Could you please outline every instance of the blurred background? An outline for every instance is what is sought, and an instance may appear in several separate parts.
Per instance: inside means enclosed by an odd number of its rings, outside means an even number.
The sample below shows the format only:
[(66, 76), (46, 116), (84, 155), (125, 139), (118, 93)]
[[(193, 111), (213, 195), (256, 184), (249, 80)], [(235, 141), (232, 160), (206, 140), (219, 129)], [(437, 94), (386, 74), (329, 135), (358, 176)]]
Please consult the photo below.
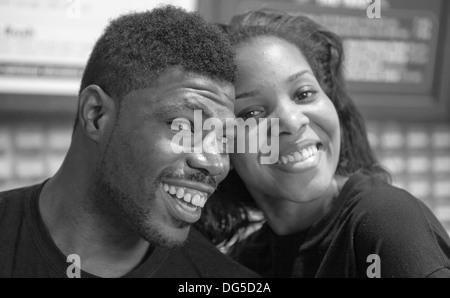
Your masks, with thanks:
[(110, 19), (127, 12), (151, 9), (161, 4), (170, 3), (199, 13), (211, 22), (228, 22), (232, 15), (251, 9), (265, 7), (306, 14), (343, 38), (346, 56), (345, 71), (350, 92), (366, 118), (370, 141), (381, 163), (392, 173), (395, 185), (406, 189), (426, 203), (450, 233), (450, 0), (386, 0), (382, 1), (350, 0), (183, 0), (175, 1), (123, 0), (0, 0), (0, 191), (40, 182), (54, 174), (60, 165), (69, 146), (76, 109), (78, 88), (83, 69), (93, 45)]

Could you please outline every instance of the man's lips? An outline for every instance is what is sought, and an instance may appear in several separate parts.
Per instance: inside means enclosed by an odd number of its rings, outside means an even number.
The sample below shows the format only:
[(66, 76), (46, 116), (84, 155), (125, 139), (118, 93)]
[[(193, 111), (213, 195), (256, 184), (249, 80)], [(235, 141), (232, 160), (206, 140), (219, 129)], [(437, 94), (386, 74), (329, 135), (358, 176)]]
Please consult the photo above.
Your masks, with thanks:
[(182, 180), (169, 179), (165, 179), (162, 181), (162, 186), (163, 190), (175, 198), (183, 201), (197, 207), (203, 208), (209, 196), (213, 193), (215, 189), (213, 187), (200, 183), (192, 181)]
[(189, 180), (177, 179), (169, 178), (165, 178), (160, 180), (163, 183), (167, 183), (167, 184), (179, 187), (184, 187), (200, 191), (201, 192), (207, 193), (209, 195), (213, 194), (216, 188), (212, 186), (207, 184)]
[(170, 194), (170, 192), (164, 190), (168, 188), (167, 184), (161, 183), (160, 186), (161, 190), (164, 195), (167, 205), (170, 214), (175, 218), (182, 221), (187, 223), (192, 224), (199, 220), (201, 215), (201, 209), (203, 208), (194, 205), (189, 202), (185, 202), (183, 198), (179, 199), (174, 195)]

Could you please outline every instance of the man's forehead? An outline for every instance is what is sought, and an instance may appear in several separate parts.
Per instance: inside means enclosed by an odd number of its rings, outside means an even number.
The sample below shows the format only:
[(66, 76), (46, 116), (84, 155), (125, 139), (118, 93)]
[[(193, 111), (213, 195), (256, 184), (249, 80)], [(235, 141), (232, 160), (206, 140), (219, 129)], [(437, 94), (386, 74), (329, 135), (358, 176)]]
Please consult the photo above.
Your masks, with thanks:
[(186, 72), (175, 69), (175, 70), (165, 73), (158, 79), (158, 83), (153, 87), (151, 91), (156, 97), (152, 99), (154, 103), (167, 104), (171, 103), (170, 98), (177, 99), (182, 98), (186, 98), (199, 101), (212, 107), (220, 108), (220, 106), (233, 110), (235, 98), (235, 90), (233, 85), (229, 82), (225, 82), (210, 78), (206, 76), (195, 74), (197, 73)]
[(185, 71), (177, 67), (173, 67), (166, 70), (161, 73), (157, 81), (156, 88), (185, 88), (196, 89), (200, 91), (204, 91), (209, 92), (220, 95), (225, 97), (230, 101), (234, 102), (234, 85), (230, 82), (224, 81), (220, 79), (192, 72)]
[(158, 114), (162, 115), (184, 110), (202, 110), (204, 116), (209, 117), (229, 118), (234, 116), (234, 88), (231, 84), (223, 86), (214, 81), (199, 77), (190, 76), (185, 79), (180, 80), (178, 76), (166, 76), (166, 80), (160, 81), (158, 85), (134, 91), (129, 94), (128, 102), (134, 102), (130, 108), (136, 112), (140, 110), (146, 113)]

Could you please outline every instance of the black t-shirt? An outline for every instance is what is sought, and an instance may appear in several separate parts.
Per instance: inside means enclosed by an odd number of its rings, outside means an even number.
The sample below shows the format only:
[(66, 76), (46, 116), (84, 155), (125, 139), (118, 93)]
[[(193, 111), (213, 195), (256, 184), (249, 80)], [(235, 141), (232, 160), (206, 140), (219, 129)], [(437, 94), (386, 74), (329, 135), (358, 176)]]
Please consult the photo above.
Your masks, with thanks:
[[(43, 184), (34, 186), (0, 193), (0, 278), (11, 277), (17, 277), (62, 278), (67, 277), (67, 268), (71, 264), (54, 243), (40, 216), (38, 205), (38, 200)], [(257, 275), (221, 253), (195, 230), (191, 228), (187, 244), (183, 247), (170, 250), (159, 248), (153, 248), (144, 262), (134, 270), (123, 277), (174, 277), (179, 278), (196, 277), (219, 278), (258, 277)], [(81, 271), (81, 278), (96, 277), (86, 272)]]
[(450, 277), (450, 240), (448, 234), (426, 205), (405, 191), (394, 187), (376, 178), (370, 178), (361, 174), (355, 174), (347, 182), (328, 213), (311, 227), (294, 235), (278, 236), (266, 224), (258, 231), (236, 246), (234, 252), (236, 260), (266, 277), (363, 277), (374, 276), (377, 264), (382, 277)]

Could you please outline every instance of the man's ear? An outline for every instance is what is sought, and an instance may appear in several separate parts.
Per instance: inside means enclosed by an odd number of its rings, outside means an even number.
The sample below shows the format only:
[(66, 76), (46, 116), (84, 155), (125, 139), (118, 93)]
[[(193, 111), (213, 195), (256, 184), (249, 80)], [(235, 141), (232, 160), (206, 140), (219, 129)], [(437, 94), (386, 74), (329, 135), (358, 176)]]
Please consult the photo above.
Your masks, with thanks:
[(117, 110), (116, 104), (114, 99), (104, 92), (102, 88), (96, 85), (90, 85), (83, 90), (80, 95), (78, 114), (80, 126), (86, 135), (93, 140), (96, 141), (100, 140), (115, 119)]

